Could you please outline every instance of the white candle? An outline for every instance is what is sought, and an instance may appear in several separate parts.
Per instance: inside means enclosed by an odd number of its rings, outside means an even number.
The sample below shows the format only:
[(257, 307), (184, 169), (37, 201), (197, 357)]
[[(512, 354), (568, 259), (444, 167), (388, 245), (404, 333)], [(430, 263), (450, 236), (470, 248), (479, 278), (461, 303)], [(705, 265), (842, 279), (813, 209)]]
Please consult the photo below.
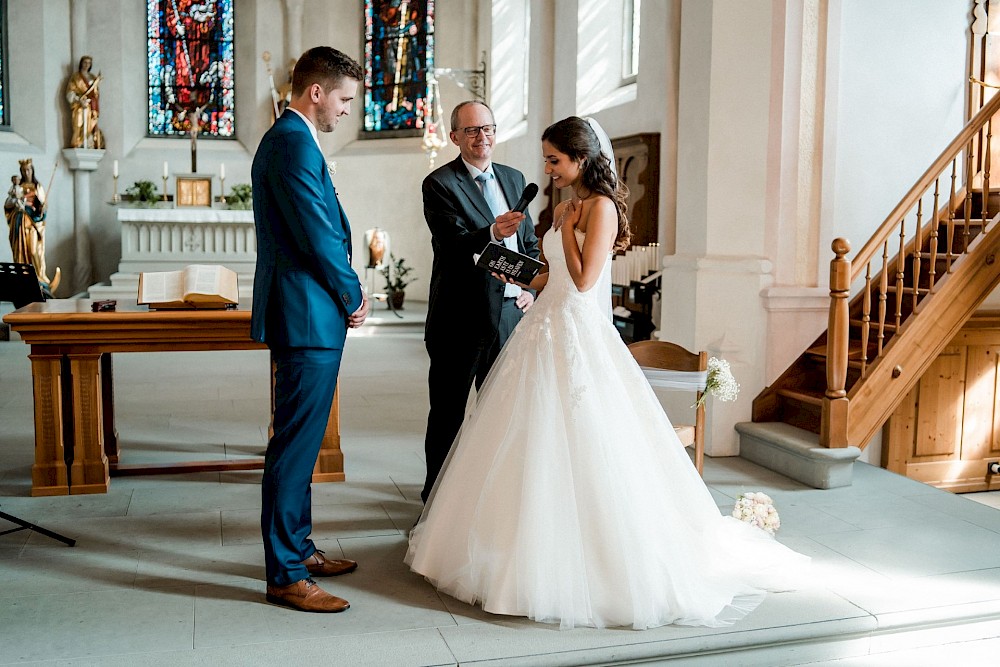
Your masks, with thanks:
[(220, 179), (224, 180), (226, 176), (224, 163), (220, 163)]
[(163, 178), (165, 179), (169, 177), (169, 171), (168, 162), (164, 160), (163, 167)]
[(114, 160), (113, 163), (113, 177), (117, 178), (119, 175), (119, 165), (118, 160)]

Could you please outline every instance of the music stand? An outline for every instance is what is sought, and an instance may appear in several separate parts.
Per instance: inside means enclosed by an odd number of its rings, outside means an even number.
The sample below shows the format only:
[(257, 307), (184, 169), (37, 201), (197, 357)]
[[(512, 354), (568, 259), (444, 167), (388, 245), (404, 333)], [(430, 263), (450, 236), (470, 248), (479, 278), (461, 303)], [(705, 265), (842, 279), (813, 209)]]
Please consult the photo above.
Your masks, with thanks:
[(71, 547), (75, 546), (76, 540), (69, 538), (26, 521), (6, 513), (0, 511), (0, 518), (18, 525), (19, 527), (0, 532), (0, 536), (4, 535), (22, 530), (30, 530), (41, 534), (64, 543)]
[(44, 301), (45, 297), (33, 265), (29, 264), (0, 262), (0, 301), (9, 301), (13, 303), (16, 310), (30, 303)]
[[(11, 301), (17, 309), (30, 303), (44, 301), (45, 297), (43, 293), (34, 268), (31, 264), (0, 262), (0, 301)], [(75, 545), (76, 540), (69, 538), (6, 513), (0, 511), (0, 518), (18, 525), (19, 527), (0, 532), (0, 536), (23, 530), (30, 530), (62, 542), (71, 547)]]

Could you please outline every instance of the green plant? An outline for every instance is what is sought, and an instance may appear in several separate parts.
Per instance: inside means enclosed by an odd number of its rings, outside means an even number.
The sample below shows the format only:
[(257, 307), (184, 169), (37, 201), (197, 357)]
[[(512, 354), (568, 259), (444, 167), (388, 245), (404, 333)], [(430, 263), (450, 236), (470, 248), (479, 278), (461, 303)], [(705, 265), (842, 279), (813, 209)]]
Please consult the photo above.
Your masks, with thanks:
[(231, 187), (231, 194), (225, 197), (227, 203), (229, 208), (246, 210), (252, 208), (252, 186), (247, 183), (240, 183)]
[(134, 202), (152, 204), (159, 200), (158, 190), (156, 186), (152, 181), (146, 180), (141, 180), (136, 182), (125, 190), (125, 194), (129, 196), (130, 200)]
[(406, 264), (404, 258), (397, 259), (390, 251), (389, 260), (382, 268), (381, 272), (385, 279), (387, 292), (401, 292), (405, 290), (405, 287), (416, 279), (407, 277), (411, 272), (413, 268)]

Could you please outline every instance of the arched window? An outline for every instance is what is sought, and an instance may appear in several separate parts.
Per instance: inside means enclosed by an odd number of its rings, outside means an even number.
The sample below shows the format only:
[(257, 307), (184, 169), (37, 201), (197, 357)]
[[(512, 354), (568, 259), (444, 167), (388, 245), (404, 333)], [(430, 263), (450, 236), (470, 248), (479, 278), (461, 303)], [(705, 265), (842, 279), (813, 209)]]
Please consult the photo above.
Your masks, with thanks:
[(234, 59), (233, 29), (234, 25), (233, 0), (147, 0), (148, 115), (148, 136), (189, 136), (191, 129), (191, 116), (197, 115), (200, 137), (235, 138)]
[(428, 95), (428, 73), (434, 69), (434, 0), (365, 0), (365, 54), (364, 65), (365, 121), (363, 137), (421, 136)]

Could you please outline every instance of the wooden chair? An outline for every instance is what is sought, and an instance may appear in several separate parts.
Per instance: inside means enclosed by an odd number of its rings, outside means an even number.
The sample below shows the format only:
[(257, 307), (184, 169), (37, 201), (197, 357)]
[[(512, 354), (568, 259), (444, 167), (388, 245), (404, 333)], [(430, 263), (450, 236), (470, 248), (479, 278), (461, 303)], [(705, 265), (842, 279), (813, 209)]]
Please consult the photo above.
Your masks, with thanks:
[[(628, 348), (639, 365), (646, 371), (651, 384), (656, 388), (658, 384), (655, 371), (659, 370), (686, 373), (691, 373), (690, 377), (684, 377), (682, 384), (691, 387), (687, 389), (695, 394), (694, 424), (672, 423), (684, 447), (694, 447), (695, 465), (699, 474), (703, 474), (705, 418), (705, 406), (701, 401), (705, 390), (704, 379), (707, 375), (708, 363), (708, 355), (707, 351), (693, 352), (673, 343), (656, 340), (645, 340), (629, 344)], [(670, 380), (658, 385), (667, 389), (680, 389), (679, 385), (670, 387)], [(673, 376), (679, 379), (684, 376)]]

